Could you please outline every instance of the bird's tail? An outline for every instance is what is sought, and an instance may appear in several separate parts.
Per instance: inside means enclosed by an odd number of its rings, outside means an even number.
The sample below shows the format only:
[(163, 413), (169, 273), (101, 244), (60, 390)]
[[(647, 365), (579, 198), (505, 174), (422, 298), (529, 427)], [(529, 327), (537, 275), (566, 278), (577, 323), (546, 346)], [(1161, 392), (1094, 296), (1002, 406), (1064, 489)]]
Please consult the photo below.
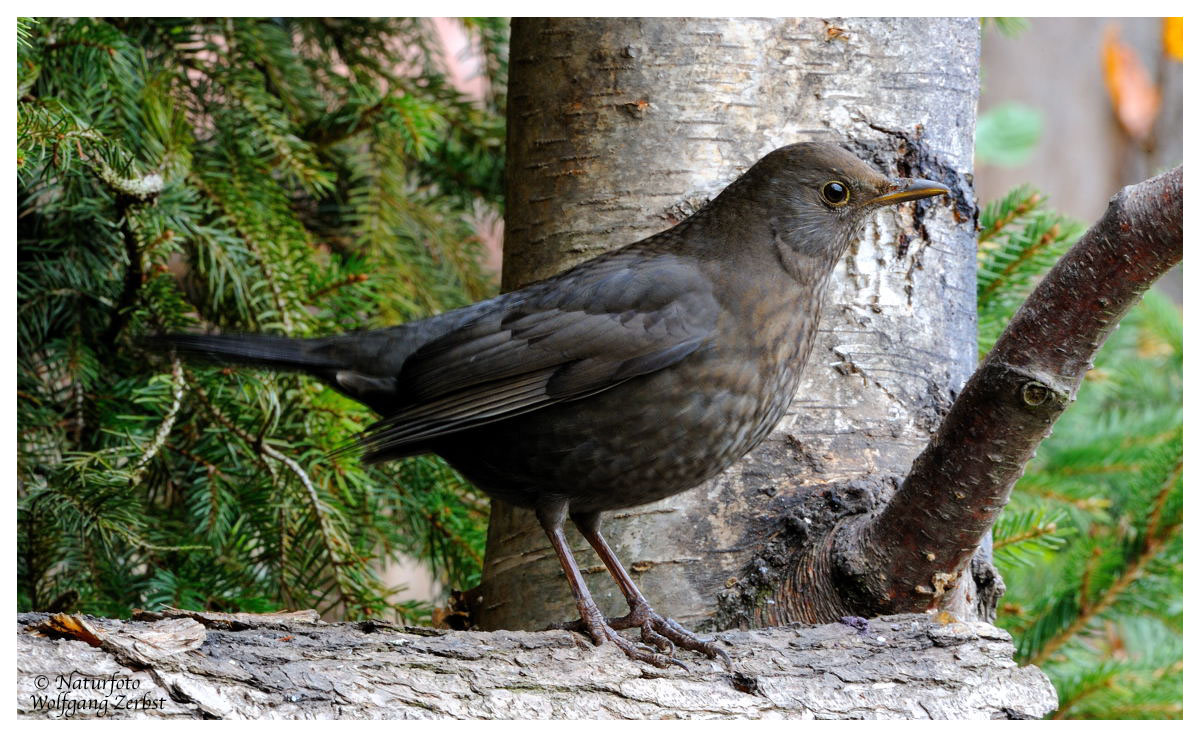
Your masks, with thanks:
[(297, 338), (252, 334), (201, 335), (197, 334), (168, 334), (144, 338), (144, 345), (151, 351), (164, 353), (172, 349), (186, 358), (214, 363), (306, 373), (324, 382), (345, 395), (369, 406), (382, 414), (391, 413), (398, 401), (398, 377), (405, 358), (420, 346), (425, 334), (431, 332), (428, 327), (405, 325), (380, 330), (359, 332), (321, 338)]
[(261, 367), (279, 370), (322, 372), (344, 368), (336, 357), (322, 351), (327, 340), (299, 339), (277, 336), (242, 334), (209, 335), (187, 334), (168, 334), (146, 338), (144, 343), (153, 350), (173, 349), (180, 353), (210, 362)]

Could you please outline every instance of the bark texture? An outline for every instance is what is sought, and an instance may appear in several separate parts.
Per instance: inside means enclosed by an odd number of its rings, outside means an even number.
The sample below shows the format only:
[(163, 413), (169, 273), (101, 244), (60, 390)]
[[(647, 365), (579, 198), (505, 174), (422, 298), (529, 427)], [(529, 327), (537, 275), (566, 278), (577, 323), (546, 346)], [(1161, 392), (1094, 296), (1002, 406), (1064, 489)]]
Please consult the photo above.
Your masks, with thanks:
[(1101, 345), (1150, 286), (1183, 258), (1183, 173), (1181, 167), (1126, 189), (1112, 198), (1104, 216), (1057, 262), (1018, 312), (958, 398), (932, 442), (918, 458), (897, 494), (877, 513), (847, 525), (834, 545), (838, 567), (861, 588), (854, 592), (865, 613), (920, 611), (941, 605), (944, 596), (969, 561), (981, 537), (989, 531), (1035, 451), (1074, 396)]
[[(979, 23), (972, 19), (820, 19), (578, 20), (515, 20), (511, 42), (504, 287), (511, 289), (666, 228), (693, 211), (771, 149), (800, 140), (838, 141), (886, 172), (941, 180), (955, 191), (952, 198), (881, 212), (836, 270), (813, 354), (795, 402), (773, 435), (745, 460), (714, 481), (669, 500), (611, 515), (604, 532), (657, 610), (688, 625), (717, 628), (835, 620), (844, 614), (826, 572), (797, 579), (793, 551), (851, 513), (868, 511), (893, 493), (963, 384), (975, 362), (974, 226), (976, 210), (970, 184), (979, 48)], [(573, 601), (559, 566), (532, 514), (496, 503), (493, 508), (483, 586), (470, 597), (477, 622), (486, 629), (530, 629), (575, 616)], [(572, 531), (570, 540), (598, 604), (610, 615), (624, 614), (624, 601), (583, 539)], [(955, 615), (973, 617), (965, 592)]]
[(29, 718), (620, 718), (1011, 718), (1043, 715), (1057, 706), (1053, 687), (1039, 669), (1014, 665), (1009, 635), (987, 624), (949, 622), (944, 618), (909, 615), (813, 627), (786, 627), (718, 635), (736, 664), (733, 674), (704, 662), (688, 670), (662, 671), (632, 662), (611, 645), (596, 648), (567, 633), (460, 633), (367, 622), (330, 624), (319, 621), (315, 612), (280, 615), (237, 615), (167, 611), (147, 621), (117, 621), (78, 616), (28, 614), (18, 615), (17, 714)]

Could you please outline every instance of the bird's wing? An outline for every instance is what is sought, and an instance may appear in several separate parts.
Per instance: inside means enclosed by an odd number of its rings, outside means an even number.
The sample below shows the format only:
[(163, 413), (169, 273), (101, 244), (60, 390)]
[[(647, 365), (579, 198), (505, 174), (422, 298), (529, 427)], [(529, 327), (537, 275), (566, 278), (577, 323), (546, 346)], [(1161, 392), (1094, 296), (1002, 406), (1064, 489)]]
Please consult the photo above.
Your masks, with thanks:
[(670, 256), (620, 253), (598, 263), (592, 262), (497, 303), (498, 308), (422, 347), (405, 362), (397, 382), (405, 398), (405, 409), (369, 428), (369, 434), (355, 446), (368, 448), (368, 461), (403, 455), (429, 439), (498, 421), (557, 403), (598, 393), (636, 376), (656, 371), (680, 361), (712, 339), (719, 310), (709, 282), (697, 267)]

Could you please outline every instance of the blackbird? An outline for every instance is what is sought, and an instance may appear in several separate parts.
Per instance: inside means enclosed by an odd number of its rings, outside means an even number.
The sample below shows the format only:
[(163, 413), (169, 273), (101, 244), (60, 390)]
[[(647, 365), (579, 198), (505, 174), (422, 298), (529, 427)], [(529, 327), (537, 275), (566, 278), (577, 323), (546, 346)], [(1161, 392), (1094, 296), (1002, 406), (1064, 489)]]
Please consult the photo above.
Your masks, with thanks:
[[(674, 646), (729, 660), (718, 647), (654, 612), (599, 531), (602, 512), (646, 504), (687, 490), (725, 470), (765, 438), (788, 407), (813, 344), (829, 275), (870, 214), (881, 206), (948, 193), (947, 187), (929, 180), (888, 178), (838, 146), (801, 142), (770, 152), (699, 211), (668, 230), (593, 259), (553, 277), (479, 303), (400, 326), (317, 339), (246, 335), (173, 335), (162, 338), (165, 345), (210, 360), (307, 372), (383, 416), (355, 445), (371, 463), (429, 452), (438, 454), (490, 496), (533, 511), (548, 536), (574, 593), (581, 619), (571, 624), (599, 644), (608, 639), (632, 658), (659, 666), (675, 663)], [(631, 611), (622, 617), (606, 620), (593, 600), (562, 532), (568, 515), (595, 550), (627, 599)], [(634, 645), (616, 630), (640, 627), (643, 646)]]

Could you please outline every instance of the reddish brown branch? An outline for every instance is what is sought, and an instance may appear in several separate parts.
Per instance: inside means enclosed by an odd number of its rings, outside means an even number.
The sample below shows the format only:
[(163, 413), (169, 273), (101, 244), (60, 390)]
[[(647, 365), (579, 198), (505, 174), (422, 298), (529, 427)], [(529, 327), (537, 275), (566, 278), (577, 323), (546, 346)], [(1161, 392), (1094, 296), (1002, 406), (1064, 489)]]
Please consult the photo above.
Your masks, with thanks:
[(855, 607), (876, 612), (921, 611), (938, 605), (952, 588), (1007, 501), (1012, 488), (1035, 451), (1070, 402), (1100, 346), (1146, 289), (1182, 258), (1182, 167), (1117, 193), (1103, 216), (1049, 273), (1019, 311), (971, 379), (892, 500), (879, 511), (841, 529), (833, 557)]

